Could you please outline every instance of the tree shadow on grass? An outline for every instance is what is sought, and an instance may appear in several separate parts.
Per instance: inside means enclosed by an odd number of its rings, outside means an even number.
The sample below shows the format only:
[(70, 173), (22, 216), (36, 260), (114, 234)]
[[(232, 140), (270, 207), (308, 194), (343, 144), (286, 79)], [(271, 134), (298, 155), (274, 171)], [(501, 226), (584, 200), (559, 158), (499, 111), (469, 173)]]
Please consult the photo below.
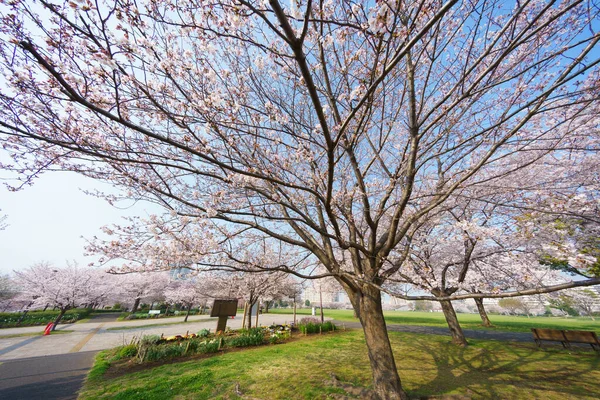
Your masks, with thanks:
[[(411, 338), (411, 347), (430, 356), (435, 367), (431, 372), (431, 378), (425, 383), (410, 389), (410, 396), (414, 398), (455, 398), (455, 396), (442, 396), (446, 393), (461, 393), (457, 398), (485, 398), (489, 399), (516, 398), (532, 398), (532, 391), (550, 392), (558, 398), (575, 398), (590, 394), (590, 386), (596, 387), (596, 393), (600, 392), (600, 358), (592, 352), (576, 351), (570, 354), (566, 350), (557, 347), (538, 349), (533, 344), (471, 341), (472, 346), (461, 348), (450, 343), (429, 340), (425, 336)], [(589, 375), (595, 371), (596, 376)]]

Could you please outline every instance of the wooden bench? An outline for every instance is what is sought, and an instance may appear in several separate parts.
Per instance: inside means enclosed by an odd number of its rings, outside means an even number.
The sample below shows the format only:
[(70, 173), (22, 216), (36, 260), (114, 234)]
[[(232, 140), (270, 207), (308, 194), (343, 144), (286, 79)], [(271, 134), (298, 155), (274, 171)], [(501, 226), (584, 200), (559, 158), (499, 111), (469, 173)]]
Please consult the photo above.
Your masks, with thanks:
[(538, 347), (541, 347), (542, 341), (552, 341), (561, 342), (564, 348), (571, 347), (572, 343), (590, 344), (593, 349), (597, 352), (600, 352), (600, 342), (595, 332), (590, 331), (568, 330), (546, 329), (532, 328), (531, 330), (535, 341)]

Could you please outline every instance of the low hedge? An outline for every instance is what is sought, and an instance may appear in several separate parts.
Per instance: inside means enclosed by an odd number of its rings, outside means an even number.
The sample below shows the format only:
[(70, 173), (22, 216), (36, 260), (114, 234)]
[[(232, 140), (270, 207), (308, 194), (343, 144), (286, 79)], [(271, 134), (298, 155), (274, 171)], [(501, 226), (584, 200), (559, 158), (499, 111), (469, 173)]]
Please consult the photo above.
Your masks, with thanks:
[[(60, 312), (56, 310), (54, 311), (29, 311), (23, 318), (20, 324), (16, 325), (23, 315), (23, 313), (0, 313), (0, 328), (6, 328), (20, 326), (39, 326), (47, 324), (54, 321)], [(67, 311), (63, 317), (60, 323), (73, 323), (80, 319), (86, 318), (94, 310), (88, 309), (73, 309)]]

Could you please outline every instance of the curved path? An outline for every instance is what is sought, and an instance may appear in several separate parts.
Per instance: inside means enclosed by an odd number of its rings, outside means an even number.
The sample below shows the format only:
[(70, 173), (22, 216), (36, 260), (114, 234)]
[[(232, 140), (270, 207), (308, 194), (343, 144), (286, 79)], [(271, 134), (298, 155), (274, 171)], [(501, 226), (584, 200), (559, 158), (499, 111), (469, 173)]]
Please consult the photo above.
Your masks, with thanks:
[[(466, 338), (471, 339), (496, 340), (505, 341), (530, 342), (533, 343), (532, 334), (530, 333), (518, 332), (494, 331), (475, 330), (463, 329)], [(405, 332), (423, 334), (432, 334), (437, 335), (450, 336), (450, 332), (448, 328), (427, 326), (405, 325), (387, 324), (388, 331)], [(363, 329), (359, 322), (338, 321), (336, 320), (333, 322), (337, 325), (345, 324), (345, 326), (350, 328)]]

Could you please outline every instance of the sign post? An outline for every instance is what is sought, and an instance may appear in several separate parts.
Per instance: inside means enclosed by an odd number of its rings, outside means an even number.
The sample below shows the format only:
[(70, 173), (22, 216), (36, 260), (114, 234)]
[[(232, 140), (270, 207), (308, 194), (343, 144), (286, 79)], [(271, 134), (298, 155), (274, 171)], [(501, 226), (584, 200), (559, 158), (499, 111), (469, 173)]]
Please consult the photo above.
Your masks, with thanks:
[(237, 299), (216, 299), (211, 310), (211, 317), (218, 317), (218, 322), (216, 332), (222, 331), (223, 333), (225, 330), (228, 317), (237, 315)]

